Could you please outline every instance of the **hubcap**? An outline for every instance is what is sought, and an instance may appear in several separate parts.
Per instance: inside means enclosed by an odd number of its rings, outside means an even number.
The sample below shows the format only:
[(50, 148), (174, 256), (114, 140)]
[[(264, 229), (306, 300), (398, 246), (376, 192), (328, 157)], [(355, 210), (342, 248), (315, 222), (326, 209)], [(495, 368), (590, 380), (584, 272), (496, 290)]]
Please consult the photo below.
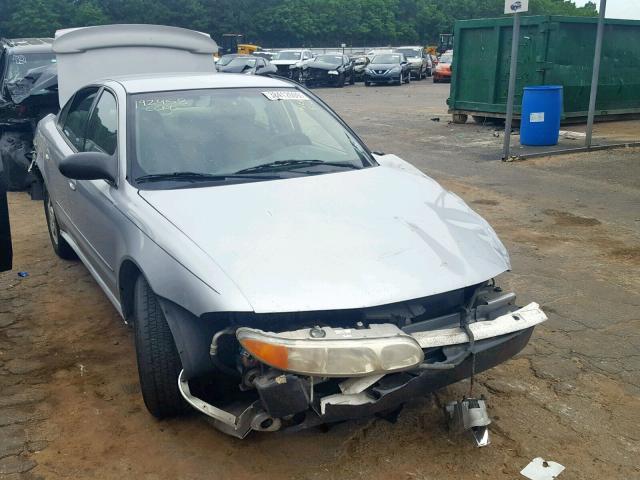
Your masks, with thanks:
[(59, 233), (57, 223), (53, 206), (50, 196), (47, 200), (48, 220), (49, 228), (51, 236), (53, 242), (57, 247), (58, 243), (58, 237)]

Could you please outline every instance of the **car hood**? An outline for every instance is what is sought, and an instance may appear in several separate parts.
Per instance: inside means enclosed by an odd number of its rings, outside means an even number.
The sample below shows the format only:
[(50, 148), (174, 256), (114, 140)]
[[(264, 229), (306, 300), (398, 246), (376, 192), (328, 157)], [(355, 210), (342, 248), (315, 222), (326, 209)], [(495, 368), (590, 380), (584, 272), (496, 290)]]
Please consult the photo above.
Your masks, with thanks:
[(287, 179), (211, 187), (140, 191), (141, 197), (178, 228), (219, 266), (237, 286), (257, 313), (346, 309), (376, 306), (423, 297), (479, 283), (510, 269), (507, 252), (489, 225), (459, 198), (422, 174), (387, 166), (377, 166), (366, 169)]
[(308, 64), (307, 63), (307, 68), (313, 69), (326, 70), (335, 70), (341, 67), (342, 66), (341, 64), (316, 61), (317, 62), (312, 62)]

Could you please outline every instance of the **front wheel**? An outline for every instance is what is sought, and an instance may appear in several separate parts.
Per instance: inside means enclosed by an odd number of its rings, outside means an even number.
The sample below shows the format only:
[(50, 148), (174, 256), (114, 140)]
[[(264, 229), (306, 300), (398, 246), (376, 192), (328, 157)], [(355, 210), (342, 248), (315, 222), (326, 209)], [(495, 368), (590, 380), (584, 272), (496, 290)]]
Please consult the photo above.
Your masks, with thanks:
[(178, 377), (182, 367), (173, 336), (157, 299), (155, 295), (144, 276), (140, 275), (137, 280), (134, 289), (134, 323), (136, 352), (140, 384), (144, 402), (149, 412), (158, 419), (175, 416), (183, 412), (186, 408), (186, 403), (178, 390)]
[(411, 74), (412, 73), (408, 72), (405, 78), (405, 83), (409, 84), (411, 81)]
[(355, 77), (353, 73), (352, 73), (350, 77), (349, 82), (350, 85), (354, 85), (355, 83)]
[(404, 82), (404, 76), (402, 72), (401, 72), (398, 79), (397, 84), (397, 85), (401, 86)]
[(365, 80), (364, 83), (365, 87), (369, 87), (371, 84), (370, 82)]
[(66, 260), (73, 260), (77, 258), (76, 253), (61, 235), (59, 226), (54, 208), (53, 201), (50, 197), (49, 193), (45, 186), (43, 186), (43, 195), (45, 215), (47, 223), (50, 238), (53, 249), (57, 256)]

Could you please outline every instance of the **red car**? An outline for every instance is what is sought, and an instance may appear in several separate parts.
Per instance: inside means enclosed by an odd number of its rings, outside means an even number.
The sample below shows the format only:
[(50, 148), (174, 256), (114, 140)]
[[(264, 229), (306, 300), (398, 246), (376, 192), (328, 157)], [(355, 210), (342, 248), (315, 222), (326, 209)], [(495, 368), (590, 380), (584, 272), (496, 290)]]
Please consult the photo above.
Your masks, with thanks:
[(440, 57), (437, 65), (433, 74), (433, 83), (447, 82), (451, 82), (451, 74), (452, 52), (447, 52)]

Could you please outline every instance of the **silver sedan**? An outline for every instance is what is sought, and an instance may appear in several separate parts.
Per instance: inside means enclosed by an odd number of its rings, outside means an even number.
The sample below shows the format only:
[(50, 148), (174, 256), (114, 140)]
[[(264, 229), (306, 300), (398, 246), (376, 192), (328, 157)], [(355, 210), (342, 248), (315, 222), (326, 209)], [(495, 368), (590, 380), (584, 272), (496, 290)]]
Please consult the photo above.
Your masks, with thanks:
[(64, 259), (79, 257), (127, 323), (133, 323), (142, 394), (149, 411), (158, 418), (176, 415), (189, 405), (210, 416), (221, 430), (241, 438), (252, 430), (296, 429), (381, 412), (505, 361), (526, 346), (534, 326), (547, 318), (535, 303), (519, 308), (513, 294), (500, 291), (492, 278), (510, 269), (508, 254), (492, 228), (459, 198), (397, 156), (373, 153), (336, 114), (305, 88), (286, 80), (231, 74), (162, 74), (121, 77), (94, 82), (75, 91), (59, 113), (41, 120), (35, 139), (37, 163), (45, 185), (45, 209), (53, 250)]

